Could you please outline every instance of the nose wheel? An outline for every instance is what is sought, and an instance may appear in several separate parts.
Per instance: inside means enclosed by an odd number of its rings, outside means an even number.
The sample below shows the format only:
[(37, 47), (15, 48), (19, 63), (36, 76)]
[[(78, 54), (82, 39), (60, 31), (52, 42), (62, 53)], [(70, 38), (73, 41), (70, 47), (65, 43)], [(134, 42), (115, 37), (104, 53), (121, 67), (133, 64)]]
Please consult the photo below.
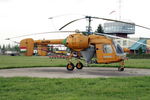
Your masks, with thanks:
[(119, 66), (118, 71), (124, 71), (124, 67), (120, 67)]
[(121, 61), (120, 63), (120, 67), (118, 67), (118, 71), (124, 71), (124, 61)]

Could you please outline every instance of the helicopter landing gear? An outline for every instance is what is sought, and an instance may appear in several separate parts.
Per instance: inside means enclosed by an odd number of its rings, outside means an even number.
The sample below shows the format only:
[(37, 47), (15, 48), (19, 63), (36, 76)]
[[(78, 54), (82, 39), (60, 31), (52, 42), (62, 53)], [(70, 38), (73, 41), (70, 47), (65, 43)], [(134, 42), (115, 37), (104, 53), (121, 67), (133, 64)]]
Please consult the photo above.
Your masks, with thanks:
[(74, 65), (74, 64), (70, 62), (71, 63), (66, 64), (68, 65), (66, 66), (68, 71), (73, 71), (75, 66)]
[[(69, 62), (71, 63), (66, 64), (68, 65), (66, 66), (68, 71), (73, 71), (75, 67), (73, 63)], [(79, 61), (76, 65), (77, 70), (78, 69), (82, 69), (83, 68), (83, 64), (80, 62)]]
[(76, 69), (82, 69), (83, 67), (83, 65), (80, 61), (80, 56), (82, 56), (78, 53), (76, 54), (77, 56), (75, 59), (77, 62), (76, 66), (73, 66), (75, 65), (71, 62), (73, 61), (71, 61), (74, 54), (73, 51), (70, 55), (70, 57), (69, 55), (67, 59), (68, 63), (67, 66), (66, 66), (68, 71), (73, 71), (74, 69), (74, 67), (78, 68)]
[(80, 62), (79, 61), (76, 65), (77, 70), (78, 69), (82, 69), (83, 68), (83, 64)]
[(118, 71), (124, 71), (124, 61), (121, 61), (120, 64), (121, 67), (118, 67)]

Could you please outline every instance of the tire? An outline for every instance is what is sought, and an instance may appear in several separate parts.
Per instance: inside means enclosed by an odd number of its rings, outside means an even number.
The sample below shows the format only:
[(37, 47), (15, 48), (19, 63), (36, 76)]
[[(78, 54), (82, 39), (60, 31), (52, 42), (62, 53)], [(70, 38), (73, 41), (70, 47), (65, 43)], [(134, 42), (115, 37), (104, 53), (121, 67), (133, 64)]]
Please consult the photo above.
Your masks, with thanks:
[(124, 67), (120, 67), (119, 66), (118, 71), (124, 71)]
[(74, 69), (74, 64), (72, 63), (68, 63), (70, 64), (66, 64), (68, 65), (66, 66), (68, 71), (73, 71)]
[(77, 69), (82, 69), (83, 68), (83, 64), (80, 62), (81, 63), (77, 63), (76, 66)]

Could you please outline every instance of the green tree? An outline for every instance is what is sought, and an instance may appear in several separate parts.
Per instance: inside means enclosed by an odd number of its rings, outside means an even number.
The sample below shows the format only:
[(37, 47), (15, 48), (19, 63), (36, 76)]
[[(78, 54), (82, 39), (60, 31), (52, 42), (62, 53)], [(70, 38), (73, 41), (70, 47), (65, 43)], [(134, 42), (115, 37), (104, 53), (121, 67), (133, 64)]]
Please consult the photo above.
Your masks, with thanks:
[(6, 50), (6, 48), (4, 44), (3, 44), (2, 48), (1, 51), (2, 49), (2, 54), (4, 54)]
[(101, 24), (100, 23), (96, 31), (96, 32), (100, 33), (104, 33), (104, 32), (103, 28)]
[(6, 50), (11, 50), (11, 45), (9, 43), (6, 47)]
[(15, 51), (20, 51), (20, 49), (18, 45), (15, 45), (14, 48)]
[(3, 43), (2, 50), (5, 50), (6, 48), (4, 44)]
[(139, 54), (143, 54), (143, 49), (141, 48), (139, 48), (138, 52)]

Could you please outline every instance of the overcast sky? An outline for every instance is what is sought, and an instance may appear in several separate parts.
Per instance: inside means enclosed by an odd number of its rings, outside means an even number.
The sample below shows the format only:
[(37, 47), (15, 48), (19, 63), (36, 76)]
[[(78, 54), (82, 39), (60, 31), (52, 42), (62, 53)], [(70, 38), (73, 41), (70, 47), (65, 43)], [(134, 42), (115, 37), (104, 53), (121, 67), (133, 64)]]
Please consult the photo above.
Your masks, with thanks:
[[(0, 44), (9, 43), (3, 39), (27, 34), (36, 33), (54, 31), (56, 31), (62, 26), (67, 23), (67, 22), (77, 18), (82, 18), (83, 16), (81, 15), (89, 15), (93, 16), (110, 18), (114, 19), (118, 19), (119, 17), (119, 3), (118, 5), (119, 0), (0, 0)], [(127, 21), (134, 22), (137, 24), (143, 25), (149, 27), (150, 27), (150, 1), (148, 0), (122, 0), (121, 7), (121, 19)], [(69, 34), (64, 34), (60, 33), (56, 34), (39, 35), (29, 36), (35, 39), (44, 39), (64, 38)], [(64, 29), (65, 30), (73, 30), (77, 29), (81, 30), (85, 30), (86, 22), (87, 21), (83, 20), (72, 24)], [(136, 32), (134, 36), (135, 37), (150, 37), (150, 31), (136, 27)], [(94, 21), (93, 19), (93, 30), (97, 29), (97, 24), (102, 22), (104, 21)], [(47, 19), (52, 16), (56, 16), (58, 15), (64, 15), (66, 16), (57, 17), (53, 20)], [(22, 38), (16, 38), (18, 39), (13, 39), (13, 41), (20, 41)], [(111, 14), (109, 14), (113, 11), (115, 11)], [(27, 38), (28, 37), (23, 37), (23, 38)]]

